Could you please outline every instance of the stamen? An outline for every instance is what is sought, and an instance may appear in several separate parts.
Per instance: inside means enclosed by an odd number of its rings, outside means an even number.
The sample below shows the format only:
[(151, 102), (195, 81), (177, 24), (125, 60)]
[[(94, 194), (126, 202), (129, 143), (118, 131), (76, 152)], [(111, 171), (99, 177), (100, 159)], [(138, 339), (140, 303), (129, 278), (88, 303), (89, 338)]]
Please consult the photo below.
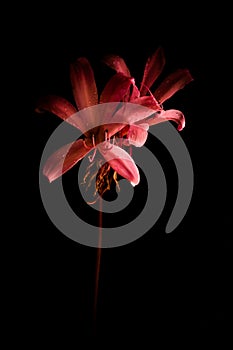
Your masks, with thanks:
[(104, 150), (107, 151), (112, 149), (113, 147), (113, 145), (108, 141), (107, 141), (104, 146)]
[(156, 100), (150, 89), (143, 83), (143, 85), (141, 82), (141, 84), (140, 91), (143, 86), (147, 89), (147, 94), (149, 91), (150, 96), (152, 97), (154, 101), (158, 103), (161, 109), (163, 109), (163, 107), (162, 103), (158, 100)]
[(87, 170), (88, 170), (92, 167), (94, 163), (92, 163), (88, 165)]
[(94, 159), (96, 154), (97, 148), (95, 148), (94, 151), (93, 155), (91, 156), (92, 155), (88, 156), (89, 161), (92, 163)]
[(81, 182), (82, 185), (87, 183), (86, 182), (86, 181), (89, 175), (90, 175), (90, 171), (88, 171), (85, 175), (83, 179), (83, 182)]
[[(92, 162), (93, 162), (94, 159), (96, 154), (97, 149), (95, 147), (94, 152), (92, 156), (88, 156), (89, 161)], [(94, 148), (95, 146), (95, 137), (93, 133), (92, 135), (92, 142)]]
[(114, 171), (113, 178), (116, 184), (118, 192), (119, 191), (120, 191), (119, 181), (118, 183), (117, 178), (117, 173), (118, 172)]
[(152, 95), (150, 90), (147, 85), (141, 82), (140, 90), (141, 92), (142, 87), (143, 87), (147, 89), (147, 93), (148, 92)]
[(84, 138), (83, 142), (84, 146), (86, 149), (90, 149), (91, 148), (86, 145), (86, 140)]
[(105, 150), (109, 150), (112, 149), (112, 144), (111, 146), (110, 138), (108, 136), (108, 130), (105, 130), (105, 142), (104, 146)]
[[(96, 203), (99, 199), (101, 197), (98, 196), (95, 200), (91, 202), (89, 201), (87, 201), (88, 206), (89, 205), (92, 205)], [(97, 191), (93, 194), (96, 195)]]
[(101, 159), (99, 161), (98, 159), (97, 165), (97, 169), (101, 168), (101, 166), (102, 166), (104, 161)]
[(92, 139), (93, 147), (95, 147), (95, 137), (93, 133), (92, 135)]
[(92, 182), (95, 178), (98, 172), (97, 170), (91, 177), (89, 180), (89, 182), (87, 186), (86, 191), (89, 189), (92, 183)]
[(108, 130), (105, 130), (105, 141), (108, 141), (109, 140), (108, 135)]

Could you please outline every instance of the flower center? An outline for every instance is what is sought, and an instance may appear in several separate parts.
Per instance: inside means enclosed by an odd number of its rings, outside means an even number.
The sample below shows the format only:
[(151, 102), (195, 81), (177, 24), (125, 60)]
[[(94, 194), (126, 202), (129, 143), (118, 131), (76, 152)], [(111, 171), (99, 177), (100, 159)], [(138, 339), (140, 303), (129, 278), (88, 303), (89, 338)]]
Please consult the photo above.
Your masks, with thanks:
[[(86, 139), (87, 145), (84, 139), (84, 144), (86, 148), (94, 147), (94, 151), (93, 154), (88, 156), (90, 163), (88, 167), (82, 183), (87, 185), (86, 190), (90, 188), (95, 179), (95, 183), (94, 198), (98, 192), (100, 196), (103, 196), (105, 192), (111, 190), (112, 186), (114, 183), (118, 191), (120, 190), (119, 184), (117, 180), (117, 172), (113, 169), (111, 167), (109, 163), (102, 160), (96, 159), (97, 146), (99, 142), (98, 134), (92, 133), (91, 137)], [(116, 142), (116, 137), (114, 136), (110, 139), (109, 134), (107, 128), (104, 132), (104, 137), (102, 143), (102, 147), (103, 145), (102, 151), (108, 152), (113, 146)], [(95, 163), (97, 167), (95, 171), (92, 167)], [(94, 204), (97, 199), (93, 202), (87, 202), (90, 204)]]

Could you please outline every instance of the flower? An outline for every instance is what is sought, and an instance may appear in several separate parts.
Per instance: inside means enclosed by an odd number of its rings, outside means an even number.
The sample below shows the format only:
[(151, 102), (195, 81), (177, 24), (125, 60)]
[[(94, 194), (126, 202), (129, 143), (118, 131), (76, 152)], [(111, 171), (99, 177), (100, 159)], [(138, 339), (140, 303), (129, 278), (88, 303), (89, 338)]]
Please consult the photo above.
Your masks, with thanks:
[[(175, 121), (178, 125), (178, 130), (182, 130), (185, 120), (182, 112), (175, 110), (164, 110), (161, 104), (193, 79), (188, 70), (184, 69), (177, 70), (161, 83), (159, 87), (152, 93), (150, 89), (164, 67), (165, 61), (163, 49), (159, 48), (147, 61), (139, 90), (124, 60), (120, 56), (110, 55), (104, 58), (104, 62), (116, 71), (115, 75), (108, 81), (99, 97), (92, 68), (88, 60), (84, 57), (78, 58), (70, 67), (70, 78), (76, 107), (62, 97), (51, 95), (40, 100), (36, 109), (37, 113), (47, 111), (56, 115), (81, 130), (84, 138), (64, 146), (51, 155), (46, 162), (43, 169), (43, 174), (52, 182), (66, 172), (93, 150), (94, 154), (88, 157), (91, 163), (94, 159), (97, 149), (108, 164), (108, 169), (111, 168), (117, 173), (131, 182), (135, 187), (140, 181), (139, 171), (131, 156), (122, 147), (133, 145), (140, 148), (146, 141), (148, 134), (147, 130), (152, 125), (169, 120)], [(101, 113), (94, 107), (101, 107)]]
[[(186, 84), (190, 83), (193, 79), (188, 69), (179, 69), (167, 76), (155, 90), (151, 93), (150, 89), (161, 73), (165, 64), (165, 57), (163, 48), (159, 47), (148, 59), (145, 66), (142, 80), (139, 90), (136, 85), (134, 85), (130, 96), (128, 102), (142, 105), (154, 110), (156, 113), (147, 118), (140, 120), (128, 128), (121, 130), (121, 134), (126, 134), (126, 138), (129, 144), (138, 145), (142, 146), (145, 142), (147, 137), (147, 133), (142, 133), (140, 127), (145, 128), (165, 121), (172, 120), (178, 124), (177, 130), (181, 131), (185, 125), (185, 119), (182, 112), (174, 109), (166, 110), (163, 109), (162, 104), (171, 97), (178, 91), (183, 88)], [(126, 78), (131, 76), (130, 72), (123, 58), (115, 55), (108, 55), (103, 60), (103, 62), (116, 71), (116, 72), (124, 74)]]
[[(75, 63), (71, 64), (70, 71), (71, 82), (75, 101), (77, 108), (65, 99), (58, 96), (46, 96), (39, 101), (36, 110), (38, 112), (48, 111), (56, 115), (81, 130), (84, 135), (84, 140), (80, 139), (74, 142), (64, 146), (51, 155), (45, 164), (43, 170), (43, 174), (52, 182), (70, 169), (91, 151), (97, 148), (112, 168), (119, 174), (130, 181), (134, 185), (139, 184), (139, 173), (138, 169), (130, 155), (125, 150), (114, 144), (110, 144), (109, 140), (127, 124), (112, 122), (110, 113), (105, 112), (105, 118), (100, 121), (100, 113), (93, 113), (93, 106), (110, 102), (115, 102), (124, 101), (133, 83), (133, 78), (124, 76), (122, 73), (116, 73), (109, 81), (106, 85), (99, 99), (93, 71), (89, 62), (86, 58), (80, 57)], [(77, 114), (78, 110), (85, 112)], [(88, 159), (93, 160), (93, 156)]]

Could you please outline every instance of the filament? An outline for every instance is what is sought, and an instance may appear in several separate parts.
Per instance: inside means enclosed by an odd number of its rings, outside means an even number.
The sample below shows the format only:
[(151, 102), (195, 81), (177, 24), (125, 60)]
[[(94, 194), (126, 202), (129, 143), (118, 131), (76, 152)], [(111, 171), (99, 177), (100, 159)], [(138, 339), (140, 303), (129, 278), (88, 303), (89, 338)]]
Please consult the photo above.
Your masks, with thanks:
[[(94, 152), (92, 156), (88, 156), (89, 161), (92, 163), (95, 157), (97, 149), (95, 147)], [(92, 142), (94, 148), (95, 146), (95, 137), (93, 133), (92, 135)]]

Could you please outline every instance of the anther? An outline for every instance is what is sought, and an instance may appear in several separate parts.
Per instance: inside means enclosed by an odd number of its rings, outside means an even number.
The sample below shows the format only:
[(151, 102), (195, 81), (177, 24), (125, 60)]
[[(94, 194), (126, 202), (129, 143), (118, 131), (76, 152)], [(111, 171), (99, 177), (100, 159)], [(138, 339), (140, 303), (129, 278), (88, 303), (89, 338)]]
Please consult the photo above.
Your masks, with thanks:
[(106, 141), (110, 140), (108, 138), (108, 130), (105, 130), (105, 141)]
[(93, 133), (92, 135), (92, 142), (94, 148), (95, 146), (95, 137)]
[(83, 141), (83, 144), (86, 149), (90, 149), (90, 146), (87, 146), (85, 138)]

